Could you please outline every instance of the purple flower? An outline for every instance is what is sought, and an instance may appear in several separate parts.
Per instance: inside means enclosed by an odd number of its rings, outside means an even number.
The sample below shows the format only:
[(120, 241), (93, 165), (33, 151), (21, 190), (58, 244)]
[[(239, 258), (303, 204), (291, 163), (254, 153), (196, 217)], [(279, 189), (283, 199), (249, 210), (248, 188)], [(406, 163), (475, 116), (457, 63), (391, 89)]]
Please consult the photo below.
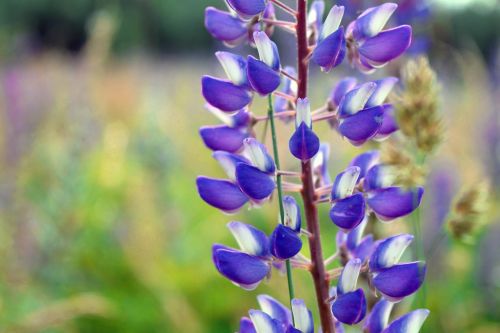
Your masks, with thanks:
[(381, 5), (367, 9), (353, 22), (349, 26), (346, 33), (347, 37), (351, 41), (349, 45), (349, 57), (354, 64), (361, 70), (365, 72), (370, 72), (385, 65), (390, 61), (400, 56), (411, 45), (412, 31), (411, 26), (403, 25), (383, 31), (385, 25), (398, 6), (393, 3), (385, 3)]
[[(198, 177), (197, 182), (198, 192), (203, 200), (209, 204), (229, 214), (238, 211), (246, 202), (250, 201), (255, 204), (260, 204), (269, 198), (276, 186), (274, 181), (275, 165), (265, 146), (253, 138), (247, 138), (243, 140), (243, 147), (242, 154), (247, 157), (222, 151), (216, 151), (213, 156), (220, 164), (229, 178), (229, 180), (204, 177)], [(224, 136), (219, 139), (224, 142)]]
[(280, 60), (276, 44), (270, 40), (266, 33), (261, 31), (256, 31), (253, 35), (256, 46), (258, 50), (260, 61), (252, 56), (248, 57), (247, 75), (252, 88), (261, 95), (266, 95), (277, 89), (281, 82), (280, 73)]
[(297, 99), (296, 122), (295, 120), (296, 129), (289, 142), (289, 148), (291, 153), (298, 159), (305, 161), (309, 160), (316, 155), (319, 150), (320, 143), (318, 138), (312, 130), (312, 120), (309, 101), (306, 97), (305, 99)]
[(355, 83), (355, 79), (350, 79), (345, 81), (341, 81), (330, 97), (329, 106), (338, 105), (339, 125), (339, 131), (355, 145), (360, 145), (372, 138), (376, 138), (380, 139), (385, 138), (398, 129), (394, 119), (392, 107), (388, 104), (383, 104), (392, 89), (397, 81), (397, 78), (389, 77), (378, 81), (364, 83), (352, 88)]
[(266, 8), (266, 0), (227, 0), (228, 5), (237, 12), (240, 16), (245, 17), (251, 17), (259, 14), (263, 12)]
[(389, 300), (394, 301), (398, 301), (414, 293), (422, 284), (425, 276), (426, 268), (425, 263), (420, 261), (407, 263), (399, 263), (401, 256), (413, 239), (413, 235), (404, 234), (390, 237), (378, 243), (370, 258), (370, 270), (373, 275), (373, 284), (377, 290)]
[(213, 7), (207, 7), (205, 11), (205, 26), (208, 32), (215, 38), (231, 45), (237, 44), (246, 37), (248, 30), (246, 23), (238, 17), (230, 13), (219, 10)]
[(328, 72), (333, 68), (339, 65), (344, 60), (346, 49), (346, 41), (344, 35), (344, 31), (343, 27), (339, 27), (344, 11), (344, 7), (333, 6), (328, 15), (321, 29), (317, 44), (312, 54), (312, 61), (316, 63), (323, 71)]
[[(256, 332), (277, 333), (314, 333), (314, 326), (311, 312), (307, 308), (304, 301), (299, 299), (293, 299), (291, 302), (292, 311), (290, 310), (281, 303), (272, 297), (267, 295), (259, 295), (257, 298), (261, 310), (255, 310), (253, 309), (249, 311), (249, 317), (243, 317), (240, 321), (240, 326), (239, 333), (251, 333)], [(292, 312), (293, 314), (295, 325), (292, 324)]]
[(332, 312), (336, 319), (345, 324), (351, 325), (359, 323), (365, 316), (366, 312), (366, 299), (362, 288), (356, 289), (357, 280), (361, 269), (361, 260), (357, 259), (352, 259), (347, 263), (342, 272), (336, 289), (337, 295), (332, 305)]
[(228, 227), (238, 243), (240, 250), (227, 247), (223, 245), (215, 244), (212, 248), (212, 258), (216, 268), (221, 274), (230, 280), (235, 284), (245, 289), (250, 290), (255, 289), (258, 285), (270, 272), (270, 262), (269, 241), (267, 236), (261, 231), (250, 225), (239, 222), (230, 222)]
[[(378, 153), (374, 151), (370, 151), (362, 154), (355, 158), (347, 169), (338, 175), (334, 183), (331, 196), (332, 205), (330, 216), (333, 222), (342, 229), (349, 230), (357, 226), (361, 221), (364, 216), (365, 210), (365, 204), (374, 212), (381, 221), (391, 221), (409, 214), (415, 210), (420, 204), (424, 191), (422, 187), (418, 187), (409, 189), (393, 186), (394, 177), (390, 169), (384, 165), (378, 164)], [(363, 179), (363, 190), (356, 186)]]

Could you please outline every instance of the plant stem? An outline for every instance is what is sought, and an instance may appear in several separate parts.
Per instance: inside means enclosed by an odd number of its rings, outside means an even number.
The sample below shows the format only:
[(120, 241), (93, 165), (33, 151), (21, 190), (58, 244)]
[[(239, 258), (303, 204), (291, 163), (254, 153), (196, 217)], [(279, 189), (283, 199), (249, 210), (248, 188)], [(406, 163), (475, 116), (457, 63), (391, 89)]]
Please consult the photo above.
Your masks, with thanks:
[[(311, 270), (311, 274), (313, 278), (321, 323), (323, 333), (335, 333), (335, 327), (333, 318), (328, 301), (329, 297), (329, 283), (324, 264), (320, 236), (320, 231), (317, 207), (315, 202), (317, 199), (313, 182), (311, 161), (301, 161), (303, 188), (301, 192), (303, 201), (308, 230), (311, 234), (309, 238), (309, 243), (312, 265)], [(309, 47), (307, 37), (307, 0), (297, 0), (297, 23), (296, 27), (298, 59), (298, 91), (297, 98), (303, 98), (307, 97), (308, 72), (308, 64), (307, 59), (309, 55)]]
[[(268, 116), (270, 124), (272, 140), (274, 158), (277, 170), (281, 169), (279, 157), (276, 132), (274, 114), (274, 110), (272, 100), (272, 96), (270, 93), (268, 96)], [(277, 180), (277, 187), (279, 206), (280, 216), (280, 220), (281, 224), (285, 224), (284, 215), (283, 197), (282, 184), (282, 174), (278, 173), (276, 176)], [(291, 265), (290, 260), (285, 260), (288, 287), (290, 302), (295, 298), (294, 288), (292, 276)]]

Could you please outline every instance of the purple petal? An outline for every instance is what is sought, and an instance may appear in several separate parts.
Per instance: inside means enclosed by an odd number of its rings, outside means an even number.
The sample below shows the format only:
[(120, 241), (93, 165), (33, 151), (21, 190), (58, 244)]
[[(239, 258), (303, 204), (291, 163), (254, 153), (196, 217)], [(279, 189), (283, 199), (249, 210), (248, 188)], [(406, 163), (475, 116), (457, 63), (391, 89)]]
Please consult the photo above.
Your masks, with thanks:
[(311, 59), (318, 65), (326, 72), (328, 72), (333, 68), (339, 65), (343, 60), (345, 56), (346, 48), (346, 42), (344, 36), (344, 30), (342, 26), (338, 30), (331, 34), (320, 42), (319, 43), (314, 50)]
[(430, 312), (429, 310), (425, 309), (419, 309), (411, 312), (393, 321), (382, 333), (418, 333), (423, 324)]
[(257, 59), (252, 56), (248, 56), (248, 64), (247, 73), (250, 84), (255, 91), (262, 95), (266, 95), (276, 90), (279, 86), (281, 82), (280, 74), (268, 66), (263, 62)]
[(377, 272), (389, 267), (393, 266), (398, 263), (402, 255), (405, 250), (413, 240), (415, 238), (409, 234), (401, 234), (394, 236), (390, 237), (380, 242), (376, 248), (371, 256), (369, 265), (371, 272)]
[(281, 322), (285, 326), (289, 326), (292, 322), (292, 318), (291, 311), (286, 307), (278, 301), (272, 297), (268, 295), (258, 295), (257, 300), (262, 311), (268, 314), (272, 318)]
[(263, 200), (270, 196), (274, 190), (276, 186), (274, 180), (267, 174), (255, 167), (247, 164), (239, 163), (236, 168), (236, 176), (237, 182), (243, 192), (251, 198), (257, 201)]
[(390, 17), (396, 9), (397, 5), (393, 3), (386, 3), (379, 6), (370, 8), (366, 10), (356, 19), (353, 33), (356, 39), (362, 39), (375, 36), (381, 31)]
[(389, 95), (392, 90), (394, 86), (398, 81), (398, 79), (394, 77), (390, 77), (379, 80), (373, 82), (377, 85), (375, 90), (366, 103), (365, 107), (370, 107), (377, 106), (383, 104)]
[(223, 125), (219, 126), (205, 126), (200, 128), (199, 132), (202, 139), (205, 145), (209, 148), (215, 151), (226, 151), (232, 153), (239, 151), (243, 145), (243, 140), (249, 135), (240, 129), (230, 127)]
[(367, 202), (370, 207), (382, 221), (387, 221), (401, 217), (409, 214), (419, 206), (423, 195), (424, 190), (421, 186), (413, 189), (405, 190), (399, 187), (391, 187), (374, 191), (373, 191), (368, 194)]
[(424, 281), (426, 270), (426, 266), (424, 262), (412, 262), (410, 263), (398, 264), (383, 270), (373, 278), (373, 283), (377, 290), (381, 293), (388, 299), (392, 301), (397, 301), (417, 291)]
[(227, 12), (221, 11), (213, 7), (208, 7), (205, 11), (205, 26), (208, 32), (215, 38), (219, 40), (229, 42), (234, 41), (246, 35), (247, 33), (247, 28), (245, 22), (239, 18), (234, 16)]
[(297, 129), (296, 129), (289, 142), (289, 148), (292, 155), (301, 160), (306, 161), (314, 157), (319, 150), (320, 144), (319, 138), (316, 135), (303, 121)]
[(360, 174), (359, 179), (360, 179), (364, 178), (368, 170), (376, 164), (377, 164), (380, 158), (380, 156), (379, 151), (373, 150), (371, 150), (363, 153), (354, 158), (351, 162), (349, 166), (358, 166), (360, 169)]
[(365, 215), (365, 205), (363, 196), (360, 192), (344, 199), (339, 200), (334, 203), (330, 211), (330, 217), (333, 223), (339, 227), (345, 230), (350, 230), (356, 227), (362, 222)]
[(230, 280), (238, 284), (248, 285), (252, 285), (259, 282), (266, 277), (271, 267), (263, 260), (258, 257), (227, 248), (223, 248), (214, 245), (213, 250), (213, 257), (214, 263), (218, 271), (224, 276)]
[(357, 82), (356, 78), (352, 77), (346, 77), (337, 83), (333, 90), (331, 91), (328, 102), (329, 102), (333, 109), (340, 105), (341, 100), (346, 93), (350, 91), (355, 87)]
[(376, 303), (372, 309), (370, 314), (368, 317), (366, 322), (364, 326), (364, 331), (367, 333), (381, 333), (388, 323), (390, 314), (392, 310), (394, 303), (388, 301), (384, 299), (382, 299)]
[(227, 0), (227, 2), (236, 12), (245, 16), (254, 16), (264, 11), (266, 7), (266, 4), (264, 0)]
[(240, 321), (240, 327), (238, 333), (257, 333), (253, 324), (251, 320), (247, 317), (242, 317)]
[(237, 111), (248, 105), (251, 101), (251, 93), (241, 86), (234, 85), (232, 82), (223, 80), (209, 76), (202, 76), (202, 93), (207, 102), (213, 106), (223, 111), (230, 112)]
[(369, 257), (370, 257), (374, 249), (375, 245), (373, 235), (368, 235), (362, 239), (360, 243), (353, 251), (353, 257), (358, 258), (363, 262)]
[(386, 30), (373, 37), (366, 40), (359, 48), (359, 53), (366, 58), (377, 63), (385, 63), (398, 57), (411, 45), (412, 30), (410, 26), (406, 25), (402, 25), (392, 29)]
[(379, 106), (362, 110), (355, 114), (340, 121), (339, 129), (340, 133), (351, 141), (355, 145), (360, 145), (362, 144), (376, 135), (381, 125), (383, 118), (383, 108)]
[(264, 257), (269, 255), (269, 240), (265, 233), (258, 229), (248, 224), (236, 221), (234, 221), (227, 224), (227, 226), (238, 243), (239, 246), (242, 251), (248, 254)]
[(300, 238), (296, 232), (290, 228), (283, 225), (279, 224), (272, 233), (270, 237), (271, 248), (271, 252), (276, 258), (281, 259), (288, 259), (296, 255), (301, 250), (302, 246), (302, 242)]
[(351, 325), (359, 323), (364, 317), (366, 313), (366, 299), (363, 290), (360, 288), (355, 291), (351, 292), (338, 296), (334, 303), (332, 305), (332, 310), (333, 314), (337, 320), (345, 324)]
[(221, 179), (217, 179), (200, 176), (196, 180), (198, 192), (201, 198), (210, 205), (227, 213), (233, 213), (240, 209), (248, 200), (247, 196), (243, 193), (237, 185), (229, 181)]
[(383, 104), (384, 109), (383, 120), (378, 132), (374, 139), (376, 139), (380, 140), (385, 138), (391, 134), (399, 129), (394, 113), (394, 108), (393, 106), (389, 104), (385, 104), (384, 106)]

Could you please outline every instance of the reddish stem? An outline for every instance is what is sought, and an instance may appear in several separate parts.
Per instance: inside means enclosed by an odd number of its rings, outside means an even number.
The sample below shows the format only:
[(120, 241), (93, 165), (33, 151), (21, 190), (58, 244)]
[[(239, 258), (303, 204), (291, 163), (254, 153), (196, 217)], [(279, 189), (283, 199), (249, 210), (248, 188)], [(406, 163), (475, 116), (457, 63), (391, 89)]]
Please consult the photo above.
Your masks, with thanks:
[[(301, 162), (303, 187), (301, 193), (304, 205), (307, 228), (310, 233), (309, 242), (311, 257), (311, 274), (313, 278), (321, 323), (323, 333), (335, 333), (335, 326), (329, 303), (329, 283), (324, 264), (320, 236), (320, 231), (317, 208), (315, 203), (317, 199), (312, 174), (311, 161)], [(297, 0), (297, 23), (296, 27), (298, 52), (298, 91), (297, 98), (303, 98), (307, 97), (308, 66), (309, 48), (307, 37), (307, 0)]]

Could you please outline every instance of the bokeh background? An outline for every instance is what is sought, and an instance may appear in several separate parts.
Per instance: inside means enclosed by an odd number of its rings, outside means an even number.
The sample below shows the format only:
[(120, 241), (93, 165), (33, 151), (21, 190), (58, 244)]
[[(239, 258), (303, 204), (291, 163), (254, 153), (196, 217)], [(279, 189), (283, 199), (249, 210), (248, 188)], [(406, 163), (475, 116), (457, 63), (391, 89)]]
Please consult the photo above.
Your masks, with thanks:
[[(229, 217), (204, 204), (195, 192), (195, 175), (224, 176), (197, 134), (198, 126), (218, 123), (205, 109), (200, 94), (199, 76), (221, 73), (212, 52), (223, 46), (212, 40), (203, 27), (203, 10), (207, 5), (224, 6), (220, 0), (36, 0), (1, 0), (0, 9), (0, 332), (235, 332), (240, 317), (256, 305), (256, 293), (269, 293), (286, 302), (285, 278), (277, 274), (255, 292), (244, 292), (219, 276), (209, 259), (212, 242), (235, 245), (224, 225), (232, 219), (253, 223), (269, 233), (278, 218), (275, 204)], [(498, 201), (500, 190), (500, 6), (497, 0), (430, 1), (423, 15), (413, 18), (420, 41), (411, 54), (427, 52), (441, 82), (440, 112), (444, 122), (444, 142), (430, 159), (430, 173), (423, 208), (424, 243), (428, 252), (429, 272), (426, 284), (426, 305), (432, 312), (422, 332), (500, 333), (500, 233)], [(479, 182), (489, 183), (491, 205), (484, 212), (479, 233), (467, 242), (454, 241), (443, 230), (450, 206), (462, 190)], [(339, 172), (361, 149), (351, 147), (325, 126), (317, 126), (322, 136), (332, 144), (331, 173)], [(311, 97), (314, 105), (321, 105), (330, 88), (348, 68), (324, 76), (311, 73)], [(312, 285), (306, 272), (295, 272), (297, 292), (314, 309)], [(335, 230), (324, 208), (321, 213), (324, 246), (327, 253), (333, 251)], [(280, 125), (281, 151), (286, 169), (297, 169), (297, 162), (286, 156), (289, 130)], [(276, 34), (285, 64), (294, 64), (294, 54), (286, 51), (294, 42), (285, 34)], [(264, 102), (256, 102), (253, 112), (265, 114)], [(404, 220), (383, 228), (407, 228)], [(412, 299), (398, 307), (402, 313), (414, 303)], [(359, 1), (343, 1), (356, 6)]]

